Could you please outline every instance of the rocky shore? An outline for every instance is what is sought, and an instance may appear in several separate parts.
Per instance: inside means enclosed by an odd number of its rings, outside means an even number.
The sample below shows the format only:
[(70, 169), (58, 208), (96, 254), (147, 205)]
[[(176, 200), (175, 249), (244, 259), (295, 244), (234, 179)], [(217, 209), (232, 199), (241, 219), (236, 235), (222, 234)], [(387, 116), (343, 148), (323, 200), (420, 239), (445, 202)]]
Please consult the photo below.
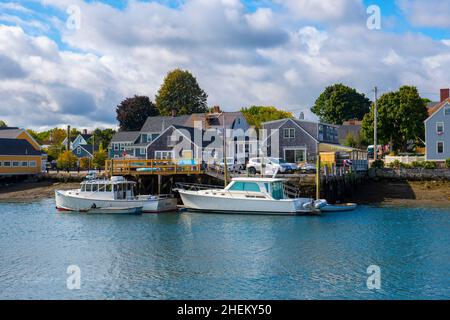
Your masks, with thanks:
[(0, 202), (10, 202), (33, 201), (54, 197), (54, 191), (58, 189), (66, 190), (71, 189), (79, 188), (79, 183), (73, 182), (65, 183), (61, 182), (45, 181), (41, 181), (37, 182), (19, 182), (1, 185), (0, 186)]

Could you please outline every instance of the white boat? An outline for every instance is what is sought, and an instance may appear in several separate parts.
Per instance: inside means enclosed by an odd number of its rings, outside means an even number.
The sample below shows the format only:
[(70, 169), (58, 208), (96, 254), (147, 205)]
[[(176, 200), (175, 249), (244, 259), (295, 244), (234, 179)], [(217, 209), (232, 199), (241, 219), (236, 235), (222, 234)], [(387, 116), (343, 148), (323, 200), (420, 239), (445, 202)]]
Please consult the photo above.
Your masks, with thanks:
[(338, 212), (353, 211), (357, 208), (357, 204), (351, 203), (347, 203), (343, 204), (339, 204), (333, 205), (328, 204), (321, 209), (321, 211), (326, 212)]
[(197, 211), (213, 213), (256, 214), (279, 215), (297, 215), (320, 214), (320, 209), (327, 204), (325, 200), (316, 200), (309, 198), (289, 198), (285, 183), (285, 179), (273, 178), (234, 178), (224, 189), (220, 189), (208, 187), (203, 187), (200, 185), (178, 184), (178, 188), (176, 189), (179, 193), (186, 209), (193, 211)]
[(171, 195), (154, 196), (148, 195), (141, 195), (135, 196), (134, 191), (135, 182), (129, 181), (122, 177), (113, 177), (108, 180), (93, 179), (85, 181), (81, 183), (80, 189), (70, 190), (65, 191), (61, 190), (55, 190), (56, 209), (63, 211), (73, 211), (93, 213), (153, 213), (173, 211), (177, 211), (177, 200)]

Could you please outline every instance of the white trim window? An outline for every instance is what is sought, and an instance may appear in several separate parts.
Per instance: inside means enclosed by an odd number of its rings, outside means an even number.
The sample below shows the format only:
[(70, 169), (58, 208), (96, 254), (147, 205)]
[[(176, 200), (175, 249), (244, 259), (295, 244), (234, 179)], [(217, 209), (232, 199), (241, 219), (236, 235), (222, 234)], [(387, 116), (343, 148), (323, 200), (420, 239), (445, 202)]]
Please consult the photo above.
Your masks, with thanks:
[(301, 163), (306, 162), (306, 157), (307, 155), (306, 148), (288, 148), (284, 149), (284, 160), (288, 162), (295, 163)]
[(146, 148), (140, 148), (140, 154), (142, 155), (146, 155)]
[(444, 123), (442, 122), (437, 122), (436, 125), (436, 133), (439, 135), (443, 135), (444, 133)]
[(442, 141), (438, 141), (436, 146), (436, 150), (437, 154), (443, 154), (444, 152), (444, 142)]
[(4, 161), (3, 164), (4, 167), (11, 167), (11, 162), (9, 161)]
[(28, 167), (28, 162), (26, 161), (22, 161), (21, 163), (21, 167)]
[(20, 166), (20, 162), (18, 161), (13, 161), (12, 163), (12, 167), (19, 167)]
[(113, 145), (115, 151), (118, 151), (119, 149), (119, 144), (115, 143)]
[(295, 129), (293, 128), (287, 128), (283, 129), (283, 136), (286, 140), (287, 139), (295, 138)]
[(174, 154), (173, 151), (155, 151), (155, 159), (160, 160), (169, 160), (174, 158), (173, 155)]
[(36, 161), (30, 161), (29, 163), (29, 167), (34, 167), (32, 168), (36, 167)]
[(76, 150), (77, 155), (81, 155), (81, 147), (77, 147), (77, 152)]

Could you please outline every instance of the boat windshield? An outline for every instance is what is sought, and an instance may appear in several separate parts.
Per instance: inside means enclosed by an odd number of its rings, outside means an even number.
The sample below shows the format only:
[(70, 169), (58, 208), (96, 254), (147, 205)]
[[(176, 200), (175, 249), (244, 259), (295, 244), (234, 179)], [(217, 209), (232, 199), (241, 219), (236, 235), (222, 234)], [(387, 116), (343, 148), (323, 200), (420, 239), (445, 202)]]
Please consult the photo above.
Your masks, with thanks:
[(284, 199), (284, 186), (282, 182), (276, 182), (272, 183), (272, 196), (275, 200), (279, 200)]
[(260, 188), (258, 184), (253, 182), (242, 182), (236, 181), (229, 189), (229, 190), (234, 191), (241, 191), (256, 192), (260, 192)]

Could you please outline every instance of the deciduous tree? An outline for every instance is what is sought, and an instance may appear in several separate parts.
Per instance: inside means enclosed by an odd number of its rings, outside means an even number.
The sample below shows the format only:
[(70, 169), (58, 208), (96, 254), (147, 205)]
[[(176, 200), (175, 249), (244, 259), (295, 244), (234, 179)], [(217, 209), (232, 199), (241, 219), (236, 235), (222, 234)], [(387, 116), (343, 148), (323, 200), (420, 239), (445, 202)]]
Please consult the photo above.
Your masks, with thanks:
[(252, 106), (248, 108), (242, 108), (241, 111), (245, 117), (250, 126), (254, 126), (258, 129), (261, 128), (263, 122), (272, 121), (287, 118), (293, 118), (293, 114), (289, 112), (278, 109), (273, 106)]
[(163, 83), (156, 96), (156, 105), (162, 115), (171, 115), (173, 110), (179, 115), (198, 113), (203, 113), (207, 112), (207, 95), (200, 87), (196, 79), (189, 71), (185, 70), (176, 69), (168, 73)]
[(147, 96), (136, 96), (126, 99), (119, 104), (116, 109), (117, 117), (119, 124), (120, 130), (125, 131), (137, 131), (141, 129), (148, 117), (158, 115), (159, 111)]
[(322, 121), (333, 124), (340, 125), (345, 121), (353, 119), (362, 120), (364, 116), (370, 109), (370, 100), (363, 94), (358, 93), (355, 89), (349, 87), (342, 84), (335, 84), (335, 85), (327, 87), (323, 93), (319, 96), (311, 110), (318, 116), (319, 116)]

